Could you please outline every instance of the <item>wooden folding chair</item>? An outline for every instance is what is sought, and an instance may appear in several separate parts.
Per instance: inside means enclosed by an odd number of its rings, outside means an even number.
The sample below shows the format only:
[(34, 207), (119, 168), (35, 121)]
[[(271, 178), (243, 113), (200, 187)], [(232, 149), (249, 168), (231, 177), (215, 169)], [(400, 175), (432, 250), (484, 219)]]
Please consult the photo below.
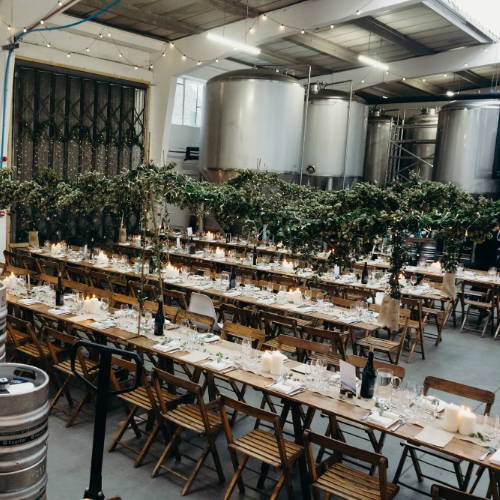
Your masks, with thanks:
[[(108, 449), (111, 453), (119, 445), (133, 452), (135, 456), (135, 467), (140, 467), (161, 427), (161, 423), (155, 417), (156, 413), (154, 409), (156, 394), (149, 382), (147, 371), (143, 370), (140, 382), (137, 388), (129, 392), (123, 393), (117, 396), (122, 403), (126, 413), (126, 418), (120, 425)], [(112, 357), (112, 363), (111, 382), (116, 391), (128, 386), (134, 385), (135, 364), (122, 358)], [(142, 447), (138, 450), (122, 440), (124, 434), (130, 427), (138, 438), (142, 437), (137, 419), (142, 419), (147, 437)], [(168, 405), (172, 402), (178, 400), (180, 396), (169, 392), (163, 388), (160, 388), (162, 400)], [(128, 378), (119, 377), (120, 372), (128, 374)], [(144, 418), (139, 412), (146, 413)], [(149, 431), (148, 426), (152, 426)]]
[(186, 292), (176, 290), (168, 289), (164, 287), (163, 292), (164, 304), (177, 307), (183, 310), (187, 311), (188, 307), (187, 296)]
[(235, 323), (227, 321), (223, 324), (221, 332), (221, 338), (225, 340), (230, 340), (236, 338), (241, 339), (251, 339), (254, 348), (260, 350), (262, 347), (265, 337), (264, 333), (258, 329), (252, 328)]
[[(463, 460), (425, 447), (406, 442), (401, 443), (404, 448), (394, 478), (394, 484), (402, 484), (418, 492), (422, 492), (411, 485), (405, 484), (399, 480), (405, 464), (407, 456), (409, 455), (418, 478), (419, 482), (426, 478), (448, 486), (452, 486), (437, 477), (430, 476), (423, 473), (419, 462), (424, 460), (426, 454), (452, 465), (456, 478), (459, 490), (466, 491), (470, 480), (473, 467), (472, 463), (468, 464), (465, 474), (462, 472), (461, 465)], [(447, 380), (431, 376), (427, 376), (424, 381), (423, 394), (426, 396), (431, 389), (462, 397), (484, 404), (484, 414), (488, 415), (494, 402), (495, 396), (493, 392)], [(441, 470), (448, 470), (438, 465), (427, 462), (424, 463)]]
[(278, 335), (276, 338), (276, 344), (278, 349), (282, 351), (289, 351), (294, 348), (298, 362), (306, 363), (310, 359), (325, 359), (325, 362), (330, 349), (328, 345), (321, 343), (285, 335)]
[(99, 271), (89, 270), (88, 273), (88, 281), (90, 286), (111, 292), (113, 292), (113, 286), (110, 279), (109, 275), (107, 273)]
[(158, 290), (158, 286), (148, 283), (141, 284), (140, 280), (129, 280), (128, 285), (132, 296), (137, 299), (142, 294), (145, 300), (155, 301), (157, 298)]
[[(220, 403), (222, 419), (232, 464), (235, 471), (224, 494), (224, 499), (228, 500), (237, 484), (241, 493), (244, 493), (245, 486), (242, 477), (242, 473), (246, 466), (249, 459), (253, 458), (263, 463), (257, 488), (263, 489), (267, 477), (267, 473), (270, 467), (279, 472), (279, 476), (269, 498), (275, 500), (278, 496), (284, 484), (289, 498), (294, 498), (291, 472), (298, 459), (304, 452), (303, 447), (293, 442), (284, 439), (279, 416), (255, 407), (221, 396)], [(242, 413), (250, 417), (267, 422), (270, 426), (273, 432), (269, 432), (259, 429), (255, 429), (235, 439), (230, 425), (226, 408), (231, 408), (234, 412)], [(238, 458), (239, 453), (243, 455), (240, 462)]]
[[(374, 452), (381, 454), (385, 440), (386, 433), (381, 431), (379, 437), (374, 429), (362, 423), (351, 420), (341, 417), (337, 417), (332, 414), (326, 414), (329, 419), (329, 423), (325, 434), (345, 442), (347, 441), (345, 435), (350, 435), (370, 442)], [(406, 372), (402, 366), (392, 364), (377, 360), (374, 360), (374, 366), (376, 370), (381, 370), (389, 372), (403, 380)], [(346, 361), (356, 367), (357, 373), (360, 377), (362, 369), (366, 366), (367, 358), (354, 355), (348, 355)], [(320, 461), (324, 452), (324, 448), (321, 448), (316, 461)], [(376, 470), (372, 467), (370, 470), (370, 476)], [(353, 432), (354, 429), (362, 433)]]
[[(222, 425), (218, 401), (213, 401), (207, 405), (204, 401), (202, 387), (198, 384), (180, 378), (154, 367), (154, 388), (156, 395), (158, 417), (164, 422), (169, 432), (169, 439), (152, 473), (152, 477), (156, 477), (161, 468), (183, 479), (185, 483), (181, 491), (181, 495), (188, 494), (197, 476), (209, 453), (211, 453), (220, 482), (224, 482), (224, 475), (216, 445), (216, 438), (221, 429)], [(183, 431), (191, 431), (205, 438), (207, 443), (198, 459), (189, 458), (196, 463), (188, 477), (164, 464), (172, 450), (178, 462), (181, 458), (177, 442), (179, 441)], [(186, 395), (172, 403), (164, 398), (161, 385), (168, 385), (170, 393), (177, 393), (179, 388), (185, 391)]]
[(437, 484), (433, 484), (431, 490), (432, 500), (485, 500), (485, 499), (456, 489), (447, 487), (443, 485)]
[[(394, 484), (387, 481), (387, 473), (388, 461), (383, 455), (357, 448), (337, 440), (306, 431), (305, 435), (306, 451), (312, 481), (313, 499), (320, 500), (319, 492), (325, 493), (327, 498), (333, 497), (349, 500), (389, 500), (395, 497), (399, 488)], [(367, 463), (373, 469), (378, 469), (378, 477), (374, 477), (364, 472), (344, 464), (343, 460), (346, 456)], [(334, 454), (327, 459), (325, 463), (315, 464), (312, 445), (318, 445), (323, 448), (331, 450)]]
[(176, 322), (180, 323), (183, 321), (189, 321), (189, 323), (193, 325), (200, 330), (208, 331), (212, 331), (214, 327), (215, 323), (215, 319), (213, 317), (200, 314), (183, 310), (179, 310), (176, 318)]
[[(333, 366), (338, 368), (341, 360), (346, 360), (346, 348), (349, 337), (349, 333), (336, 330), (329, 330), (312, 327), (304, 327), (302, 330), (302, 334), (306, 339), (323, 343), (329, 347), (328, 353), (322, 357), (327, 362), (328, 367)], [(311, 360), (315, 358), (314, 352), (310, 356)]]
[[(463, 317), (461, 327), (461, 331), (465, 330), (480, 331), (483, 338), (490, 321), (492, 326), (492, 334), (494, 329), (495, 308), (498, 307), (498, 300), (495, 300), (495, 294), (492, 286), (475, 282), (470, 282), (463, 280), (459, 299), (462, 307)], [(476, 329), (466, 325), (467, 321), (472, 312), (476, 320)], [(483, 329), (478, 328), (483, 320), (485, 319)]]
[[(51, 401), (50, 408), (50, 412), (54, 409), (60, 397), (64, 394), (67, 400), (69, 407), (75, 409), (68, 416), (66, 427), (70, 427), (75, 422), (83, 407), (90, 400), (92, 395), (88, 389), (85, 394), (78, 402), (75, 408), (73, 397), (70, 390), (70, 383), (75, 377), (71, 367), (70, 354), (71, 348), (78, 338), (50, 327), (45, 326), (43, 330), (47, 345), (50, 353), (51, 369), (57, 389)], [(96, 363), (85, 357), (82, 350), (78, 350), (77, 357), (75, 363), (75, 368), (78, 374), (84, 378), (91, 379), (90, 370), (96, 367)]]
[[(265, 332), (266, 340), (263, 347), (266, 348), (277, 348), (277, 344), (276, 337), (281, 334), (288, 334), (291, 336), (299, 338), (301, 337), (297, 318), (294, 318), (273, 313), (262, 311), (260, 317), (260, 328)], [(286, 352), (295, 353), (295, 348), (291, 347), (285, 349)]]

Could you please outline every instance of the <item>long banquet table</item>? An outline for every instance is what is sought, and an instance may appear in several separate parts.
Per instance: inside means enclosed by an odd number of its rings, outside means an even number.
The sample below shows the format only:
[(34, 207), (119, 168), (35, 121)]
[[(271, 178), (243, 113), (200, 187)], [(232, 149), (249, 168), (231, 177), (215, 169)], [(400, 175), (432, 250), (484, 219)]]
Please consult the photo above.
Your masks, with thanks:
[[(359, 404), (357, 399), (350, 400), (320, 394), (307, 390), (294, 395), (287, 395), (273, 389), (270, 385), (273, 381), (269, 377), (238, 368), (229, 371), (224, 371), (224, 376), (234, 382), (247, 384), (257, 390), (280, 398), (291, 407), (294, 429), (295, 441), (301, 445), (304, 429), (300, 409), (303, 405), (313, 412), (318, 411), (359, 423), (417, 445), (423, 445), (450, 456), (458, 458), (488, 468), (491, 480), (497, 480), (500, 470), (500, 466), (488, 460), (479, 460), (485, 451), (484, 446), (461, 439), (457, 433), (445, 447), (439, 447), (420, 441), (415, 436), (423, 429), (418, 425), (407, 423), (394, 430), (384, 428), (364, 418), (370, 411)], [(51, 306), (39, 303), (30, 305), (19, 303), (20, 297), (8, 293), (7, 298), (8, 303), (38, 315), (42, 315), (66, 325), (89, 330), (105, 339), (123, 344), (129, 348), (153, 354), (174, 363), (186, 364), (203, 373), (211, 380), (220, 373), (205, 366), (206, 359), (201, 362), (192, 362), (182, 359), (187, 351), (180, 351), (169, 353), (157, 349), (158, 339), (140, 335), (117, 328), (102, 329), (90, 326), (91, 320), (74, 321), (75, 314), (61, 316), (50, 312)], [(310, 498), (309, 487), (309, 479), (303, 459), (300, 465), (303, 498)], [(226, 350), (234, 352), (238, 349), (238, 345), (225, 340), (218, 340), (216, 350)]]

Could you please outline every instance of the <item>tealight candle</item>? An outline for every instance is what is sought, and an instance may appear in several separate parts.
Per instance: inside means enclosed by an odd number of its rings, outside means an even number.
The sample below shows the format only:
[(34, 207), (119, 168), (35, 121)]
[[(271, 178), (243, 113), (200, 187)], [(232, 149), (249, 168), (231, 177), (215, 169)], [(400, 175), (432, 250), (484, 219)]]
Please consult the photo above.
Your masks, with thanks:
[(287, 357), (280, 352), (281, 351), (273, 351), (271, 355), (271, 370), (270, 370), (272, 375), (280, 376), (282, 371), (284, 360)]
[(460, 411), (460, 419), (459, 423), (458, 432), (463, 435), (469, 435), (475, 433), (475, 427), (477, 416), (468, 408), (463, 407)]
[(442, 422), (442, 426), (445, 431), (456, 433), (459, 427), (461, 414), (460, 407), (454, 404), (448, 404), (444, 411)]
[(94, 296), (94, 297), (90, 298), (86, 298), (84, 301), (83, 308), (83, 312), (91, 314), (95, 314), (100, 312), (100, 303), (99, 299)]
[(261, 369), (263, 373), (268, 373), (271, 371), (272, 355), (269, 351), (265, 351), (262, 355), (261, 362)]

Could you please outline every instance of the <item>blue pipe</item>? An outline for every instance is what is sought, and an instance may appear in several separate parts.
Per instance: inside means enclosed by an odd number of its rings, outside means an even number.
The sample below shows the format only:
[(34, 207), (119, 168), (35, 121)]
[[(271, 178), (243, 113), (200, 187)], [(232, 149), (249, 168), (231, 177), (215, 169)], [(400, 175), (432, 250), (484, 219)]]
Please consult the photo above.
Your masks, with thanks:
[[(6, 112), (7, 89), (9, 69), (11, 57), (14, 50), (12, 47), (7, 54), (6, 66), (4, 74), (2, 105), (2, 117), (1, 124), (2, 128), (1, 137), (0, 153), (1, 157), (0, 162), (0, 168), (2, 168), (4, 162), (5, 134)], [(57, 30), (69, 28), (91, 20), (110, 9), (122, 1), (120, 0), (114, 0), (112, 3), (100, 9), (100, 10), (88, 17), (66, 25), (61, 26), (38, 28), (33, 28), (14, 36), (14, 43), (22, 39), (26, 35), (30, 33), (36, 32)]]

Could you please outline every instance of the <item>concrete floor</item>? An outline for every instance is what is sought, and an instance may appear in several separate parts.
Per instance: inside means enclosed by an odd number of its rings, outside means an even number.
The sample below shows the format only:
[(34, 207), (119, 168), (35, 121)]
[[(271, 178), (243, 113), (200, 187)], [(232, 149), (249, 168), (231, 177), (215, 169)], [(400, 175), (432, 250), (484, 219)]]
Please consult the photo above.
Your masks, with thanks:
[[(500, 411), (500, 365), (498, 356), (500, 340), (495, 341), (490, 337), (480, 338), (476, 333), (462, 333), (448, 327), (444, 333), (443, 342), (436, 348), (431, 341), (426, 341), (427, 358), (424, 362), (416, 356), (411, 364), (401, 363), (407, 369), (407, 380), (421, 383), (426, 375), (432, 375), (494, 391), (498, 397), (492, 413), (498, 415)], [(88, 484), (92, 440), (93, 414), (89, 411), (85, 412), (73, 427), (66, 429), (61, 411), (57, 411), (50, 417), (50, 431), (48, 465), (49, 482), (48, 487), (48, 500), (81, 499)], [(142, 468), (134, 468), (130, 452), (121, 447), (112, 453), (104, 452), (103, 489), (108, 498), (119, 494), (123, 500), (148, 500), (180, 498), (181, 481), (170, 474), (163, 473), (153, 480), (150, 476), (153, 465), (161, 450), (161, 445), (155, 445)], [(203, 467), (188, 498), (194, 499), (221, 499), (226, 485), (218, 484), (215, 472)], [(389, 460), (389, 478), (392, 478), (402, 450), (398, 440), (388, 437), (384, 449), (384, 454)], [(123, 408), (117, 406), (109, 413), (107, 441), (111, 439), (124, 415)], [(226, 475), (226, 484), (233, 472), (226, 449), (224, 436), (219, 436), (218, 445)], [(404, 500), (424, 498), (426, 497), (403, 487), (396, 498)], [(232, 498), (258, 499), (267, 497), (247, 488), (244, 496), (235, 491)], [(417, 484), (414, 473), (408, 462), (403, 479), (407, 482)], [(236, 434), (246, 431), (252, 422), (242, 418), (236, 426)], [(312, 427), (316, 432), (324, 431), (325, 419), (316, 418)], [(430, 472), (454, 484), (453, 475), (434, 470)], [(248, 472), (244, 477), (252, 487), (256, 484), (256, 476)], [(191, 462), (182, 460), (179, 470), (189, 471), (192, 466)], [(302, 498), (298, 482), (295, 477), (295, 498)], [(483, 480), (475, 494), (485, 494), (486, 484)], [(258, 395), (248, 393), (247, 401), (259, 401)], [(368, 446), (354, 437), (350, 442), (359, 446)], [(138, 443), (133, 434), (129, 433), (130, 442), (134, 447)], [(426, 481), (420, 487), (430, 490), (431, 482)], [(266, 491), (270, 491), (274, 484), (269, 480), (266, 484)], [(199, 450), (182, 448), (192, 455)], [(59, 407), (62, 411), (66, 403), (61, 399)], [(206, 463), (212, 466), (211, 456)], [(287, 498), (283, 491), (280, 498)]]

